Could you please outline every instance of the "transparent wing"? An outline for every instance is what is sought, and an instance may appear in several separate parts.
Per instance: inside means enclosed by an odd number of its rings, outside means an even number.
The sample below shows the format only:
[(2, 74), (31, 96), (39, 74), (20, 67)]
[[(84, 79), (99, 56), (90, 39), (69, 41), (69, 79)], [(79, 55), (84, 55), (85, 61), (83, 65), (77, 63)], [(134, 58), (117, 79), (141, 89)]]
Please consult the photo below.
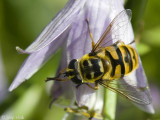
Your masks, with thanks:
[(138, 87), (134, 84), (129, 82), (128, 83), (123, 79), (118, 79), (120, 80), (116, 80), (108, 81), (109, 80), (103, 81), (99, 81), (99, 84), (105, 87), (118, 94), (122, 96), (135, 103), (140, 104), (147, 105), (151, 103), (151, 100), (148, 88), (147, 86), (145, 87)]
[(115, 42), (119, 40), (123, 40), (124, 34), (125, 36), (125, 31), (127, 30), (128, 24), (131, 18), (132, 14), (131, 10), (130, 9), (126, 9), (126, 10), (121, 11), (112, 21), (107, 28), (103, 34), (93, 48), (91, 52), (94, 52), (100, 49), (101, 48), (103, 48), (112, 44), (114, 44), (110, 42), (114, 41)]

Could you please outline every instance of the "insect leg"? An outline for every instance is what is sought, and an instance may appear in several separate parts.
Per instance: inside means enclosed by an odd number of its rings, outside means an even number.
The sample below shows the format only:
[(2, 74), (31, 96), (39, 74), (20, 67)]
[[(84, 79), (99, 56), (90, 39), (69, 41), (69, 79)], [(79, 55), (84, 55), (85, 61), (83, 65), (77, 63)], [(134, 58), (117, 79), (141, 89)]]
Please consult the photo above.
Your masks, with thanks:
[(135, 40), (134, 40), (130, 42), (129, 45), (133, 44), (134, 42), (135, 44)]
[(64, 71), (68, 68), (65, 68), (61, 70), (57, 76), (57, 78), (61, 76), (60, 75), (64, 73)]
[(81, 110), (77, 108), (75, 109), (68, 107), (67, 106), (64, 110), (67, 112), (71, 113), (80, 114), (87, 117), (88, 118), (90, 118), (91, 117), (89, 113), (81, 111)]
[(73, 104), (79, 108), (79, 109), (83, 109), (88, 111), (88, 107), (84, 105), (80, 107), (78, 105), (76, 101), (75, 103)]
[(88, 27), (90, 37), (92, 41), (92, 50), (95, 45), (93, 38), (93, 36), (90, 29), (88, 20), (86, 18), (86, 22)]
[(88, 110), (90, 109), (86, 106), (85, 105), (80, 107), (76, 104), (78, 103), (75, 103), (76, 106), (74, 108), (68, 107), (67, 106), (64, 110), (69, 113), (77, 114), (78, 116), (78, 114), (81, 115), (82, 115), (88, 118), (88, 120), (93, 120), (91, 119), (96, 118), (102, 120), (103, 118), (101, 114), (100, 113), (96, 113), (98, 112), (94, 110)]
[(60, 78), (60, 75), (64, 74), (64, 71), (68, 68), (65, 68), (61, 70), (56, 77), (51, 78), (47, 78), (46, 82), (51, 80), (60, 81), (66, 81), (71, 79), (67, 78)]
[(98, 90), (98, 84), (99, 83), (95, 82), (95, 87), (92, 87), (90, 84), (86, 83), (85, 84), (92, 89), (97, 90)]

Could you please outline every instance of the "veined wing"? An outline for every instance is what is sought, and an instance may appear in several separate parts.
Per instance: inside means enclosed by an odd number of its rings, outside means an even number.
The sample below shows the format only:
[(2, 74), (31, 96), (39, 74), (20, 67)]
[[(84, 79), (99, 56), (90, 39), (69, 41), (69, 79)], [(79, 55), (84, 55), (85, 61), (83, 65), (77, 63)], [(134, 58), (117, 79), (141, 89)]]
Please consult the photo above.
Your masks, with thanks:
[(123, 36), (124, 37), (126, 29), (127, 31), (128, 24), (130, 21), (132, 13), (130, 9), (126, 9), (126, 10), (121, 11), (112, 21), (107, 28), (98, 41), (93, 48), (91, 52), (94, 52), (98, 50), (107, 46), (108, 46), (108, 44), (114, 40), (115, 41), (122, 40)]
[(99, 81), (99, 84), (116, 93), (122, 96), (135, 103), (140, 104), (147, 105), (151, 103), (151, 100), (148, 88), (148, 86), (144, 87), (139, 87), (132, 83), (128, 83), (123, 79), (117, 79), (119, 80), (114, 80), (110, 81), (108, 80), (104, 81), (104, 80)]

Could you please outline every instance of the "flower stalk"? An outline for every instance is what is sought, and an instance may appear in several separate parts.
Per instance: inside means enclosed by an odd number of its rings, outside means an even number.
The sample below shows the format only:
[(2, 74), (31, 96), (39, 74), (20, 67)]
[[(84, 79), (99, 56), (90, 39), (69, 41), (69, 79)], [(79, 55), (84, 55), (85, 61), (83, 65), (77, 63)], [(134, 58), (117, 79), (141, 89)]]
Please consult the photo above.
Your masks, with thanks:
[(103, 112), (104, 120), (114, 120), (115, 119), (116, 109), (117, 98), (117, 94), (107, 89), (105, 89), (104, 92), (104, 105)]

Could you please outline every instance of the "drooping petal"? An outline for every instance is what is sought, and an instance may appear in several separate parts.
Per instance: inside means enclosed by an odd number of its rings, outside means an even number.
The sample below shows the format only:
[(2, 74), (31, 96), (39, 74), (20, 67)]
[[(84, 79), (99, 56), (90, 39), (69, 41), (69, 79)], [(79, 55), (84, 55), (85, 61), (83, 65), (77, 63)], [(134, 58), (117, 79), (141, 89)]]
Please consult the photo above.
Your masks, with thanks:
[[(85, 3), (84, 7), (79, 16), (77, 21), (75, 21), (72, 25), (72, 30), (70, 31), (68, 43), (67, 42), (68, 50), (68, 60), (75, 59), (77, 59), (81, 57), (85, 54), (90, 52), (91, 50), (91, 41), (88, 30), (87, 25), (85, 20), (88, 19), (90, 28), (93, 35), (94, 42), (96, 43), (105, 30), (108, 26), (112, 20), (117, 14), (123, 10), (124, 10), (122, 3), (116, 0), (109, 1), (105, 0), (90, 0)], [(94, 94), (94, 90), (85, 85), (83, 85), (78, 88), (76, 93), (77, 99), (77, 101), (79, 105), (83, 105), (84, 101), (86, 101), (93, 92)]]
[(136, 104), (136, 106), (137, 106), (144, 111), (146, 111), (146, 112), (154, 114), (155, 113), (152, 103), (152, 98), (151, 97), (149, 88), (146, 76), (141, 62), (140, 57), (139, 58), (139, 66), (137, 70), (136, 69), (136, 74), (137, 86), (140, 87), (146, 87), (145, 91), (143, 92), (148, 93), (148, 96), (145, 97), (149, 97), (147, 98), (151, 100), (151, 103), (147, 105), (142, 105)]
[[(139, 61), (139, 65), (137, 69), (127, 76), (124, 77), (124, 79), (127, 83), (128, 80), (138, 87), (139, 88), (143, 88), (143, 91), (138, 94), (140, 95), (142, 94), (143, 95), (143, 99), (149, 102), (150, 100), (150, 104), (146, 105), (144, 105), (133, 103), (142, 110), (146, 112), (154, 114), (152, 113), (154, 113), (154, 109), (152, 103), (152, 101), (149, 88), (146, 75), (145, 74), (142, 64), (140, 57), (139, 55), (138, 57)], [(132, 46), (136, 49), (135, 43), (133, 43)]]
[(125, 4), (125, 0), (120, 0), (123, 5)]
[[(61, 98), (59, 97), (63, 97), (63, 100), (65, 97), (65, 101), (67, 99), (73, 99), (74, 94), (73, 89), (73, 87), (71, 81), (69, 80), (70, 81), (61, 82), (55, 81), (51, 90), (51, 95), (52, 99), (58, 100), (59, 99)], [(64, 43), (63, 51), (59, 67), (57, 71), (57, 73), (61, 72), (59, 71), (67, 67), (67, 57), (66, 50), (66, 46)]]
[(76, 89), (76, 102), (77, 102), (79, 106), (83, 106), (88, 100), (91, 96), (92, 97), (95, 92), (96, 91), (90, 88), (86, 85), (82, 85), (78, 87), (78, 90), (76, 87), (75, 91)]
[(46, 46), (48, 45), (55, 40), (69, 27), (70, 27), (75, 18), (78, 14), (84, 4), (84, 2), (87, 0), (70, 0), (67, 4), (54, 18), (45, 28), (33, 43), (24, 51), (23, 50), (18, 48), (19, 51), (23, 53), (32, 53), (40, 50)]
[[(25, 50), (27, 51), (24, 51), (18, 47), (15, 48), (21, 53), (30, 53), (34, 52), (35, 53), (31, 54), (23, 64), (13, 83), (11, 85), (9, 89), (9, 91), (12, 91), (14, 89), (26, 79), (29, 79), (42, 65), (48, 58), (53, 55), (58, 48), (59, 48), (63, 41), (64, 40), (67, 38), (66, 36), (62, 38), (60, 37), (64, 36), (63, 34), (68, 32), (70, 30), (71, 26), (71, 24), (76, 16), (79, 12), (85, 1), (86, 0), (70, 0), (63, 10), (57, 14), (57, 15), (51, 22), (42, 32), (34, 42)], [(59, 40), (60, 39), (62, 40)]]
[(96, 120), (102, 120), (103, 119), (102, 115), (102, 111), (105, 109), (103, 109), (104, 105), (104, 90), (105, 88), (101, 86), (100, 85), (99, 90), (96, 91), (88, 100), (85, 104), (85, 106), (87, 106), (89, 110), (90, 111), (91, 111), (95, 112), (95, 116), (93, 116), (93, 119)]
[(100, 87), (98, 91), (96, 93), (96, 101), (94, 105), (94, 110), (98, 111), (97, 112), (97, 113), (102, 114), (104, 103), (104, 90), (105, 88), (104, 87)]
[(143, 105), (134, 103), (137, 107), (144, 111), (148, 113), (154, 114), (155, 112), (155, 111), (152, 104), (147, 105)]
[(68, 33), (70, 29), (69, 29), (66, 31), (54, 41), (52, 43), (41, 50), (37, 52), (33, 53), (30, 55), (29, 56), (25, 61), (21, 67), (18, 73), (13, 82), (9, 88), (9, 91), (11, 91), (17, 87), (23, 82), (31, 77), (34, 73), (38, 71), (43, 64), (60, 48), (63, 44), (64, 43), (64, 39), (68, 36)]

